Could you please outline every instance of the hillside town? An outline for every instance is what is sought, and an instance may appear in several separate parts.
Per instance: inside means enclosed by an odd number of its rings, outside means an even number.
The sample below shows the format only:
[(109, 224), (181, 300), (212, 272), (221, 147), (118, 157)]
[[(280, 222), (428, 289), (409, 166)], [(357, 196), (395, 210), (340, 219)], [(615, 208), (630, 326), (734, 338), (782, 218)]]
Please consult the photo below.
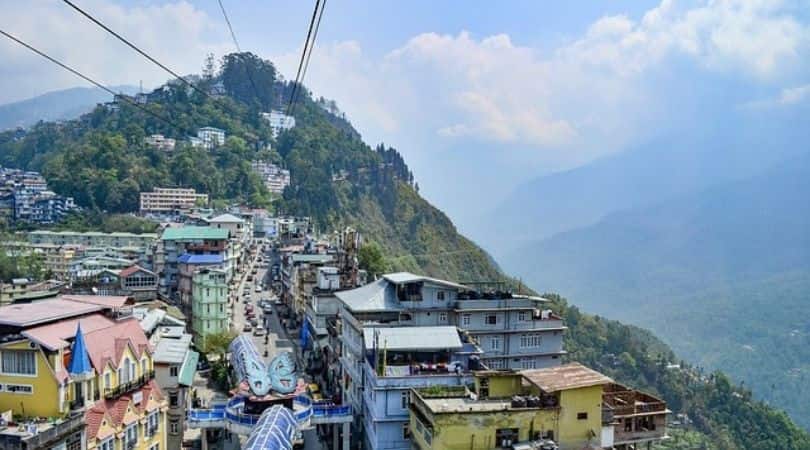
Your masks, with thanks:
[[(210, 209), (207, 195), (183, 188), (158, 188), (140, 194), (140, 215), (158, 224), (156, 233), (47, 230), (20, 231), (2, 245), (7, 254), (39, 258), (47, 280), (15, 279), (0, 284), (0, 414), (0, 449), (234, 449), (247, 444), (272, 414), (297, 428), (293, 447), (312, 449), (643, 449), (666, 439), (670, 412), (664, 400), (624, 385), (578, 362), (565, 348), (566, 321), (541, 297), (514, 292), (501, 282), (444, 280), (407, 272), (371, 273), (359, 263), (364, 238), (353, 227), (325, 233), (308, 217), (273, 216), (268, 210), (233, 206), (223, 210)], [(7, 171), (12, 189), (46, 185), (39, 174)], [(269, 165), (254, 162), (253, 167), (267, 176), (290, 177)]]

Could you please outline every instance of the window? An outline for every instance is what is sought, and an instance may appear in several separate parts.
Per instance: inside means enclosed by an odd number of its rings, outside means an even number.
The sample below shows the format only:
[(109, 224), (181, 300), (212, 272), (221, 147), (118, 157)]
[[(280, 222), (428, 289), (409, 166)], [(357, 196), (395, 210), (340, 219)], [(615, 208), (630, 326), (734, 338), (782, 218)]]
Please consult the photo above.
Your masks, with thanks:
[(587, 420), (588, 418), (588, 413), (586, 412), (578, 412), (577, 415), (577, 420)]
[(134, 423), (126, 428), (125, 433), (125, 442), (129, 443), (130, 442), (136, 443), (138, 439), (137, 430), (137, 423)]
[(33, 386), (29, 385), (15, 384), (8, 384), (8, 383), (4, 385), (0, 385), (0, 391), (4, 391), (13, 394), (33, 394)]
[(517, 443), (519, 439), (519, 428), (503, 428), (501, 429), (496, 429), (495, 438), (495, 442), (497, 446), (504, 447), (511, 447), (512, 443)]
[(410, 435), (411, 435), (408, 422), (404, 423), (403, 423), (402, 427), (403, 439), (410, 439)]
[(170, 433), (175, 434), (177, 434), (179, 429), (179, 424), (177, 420), (172, 420), (170, 423)]
[(114, 450), (114, 444), (113, 437), (109, 437), (103, 441), (98, 445), (99, 450)]
[(31, 375), (35, 376), (37, 374), (36, 359), (35, 351), (21, 350), (4, 350), (2, 353), (2, 373), (9, 375)]
[(111, 374), (110, 372), (106, 372), (104, 378), (104, 387), (105, 389), (109, 389), (112, 388), (111, 378)]
[(520, 311), (518, 314), (518, 320), (521, 321), (526, 321), (527, 319), (527, 313), (524, 311)]
[(174, 392), (171, 392), (169, 396), (170, 398), (170, 406), (173, 407), (177, 407), (179, 403), (179, 398), (178, 393)]
[(439, 313), (439, 322), (442, 323), (446, 323), (448, 318), (447, 314), (446, 312), (443, 312)]
[(440, 291), (437, 292), (437, 300), (445, 300), (445, 291), (440, 290)]
[(529, 348), (536, 348), (541, 346), (542, 342), (542, 338), (540, 334), (525, 334), (520, 336), (520, 348), (524, 349)]
[(501, 370), (505, 368), (505, 363), (503, 359), (492, 359), (486, 361), (486, 365), (491, 369), (496, 370)]
[(535, 369), (536, 367), (536, 360), (533, 358), (522, 358), (521, 363), (521, 368), (524, 369)]
[(469, 314), (463, 314), (462, 317), (462, 326), (469, 326), (471, 322), (471, 315)]
[(149, 450), (160, 450), (160, 444), (158, 443), (155, 444), (149, 447)]
[(492, 336), (490, 339), (490, 349), (493, 350), (500, 350), (501, 348), (501, 336)]
[(405, 391), (401, 392), (401, 405), (402, 409), (407, 409), (409, 405), (410, 395), (409, 391)]
[(147, 419), (147, 423), (145, 433), (146, 436), (154, 436), (157, 432), (159, 428), (159, 411), (155, 411), (150, 413)]
[(148, 370), (148, 362), (146, 358), (145, 358), (141, 360), (141, 373), (144, 377), (145, 376)]
[(488, 314), (485, 319), (485, 323), (488, 325), (496, 325), (498, 321), (498, 316), (494, 314)]
[(174, 365), (171, 365), (169, 369), (171, 378), (172, 377), (177, 377), (178, 375), (178, 366)]

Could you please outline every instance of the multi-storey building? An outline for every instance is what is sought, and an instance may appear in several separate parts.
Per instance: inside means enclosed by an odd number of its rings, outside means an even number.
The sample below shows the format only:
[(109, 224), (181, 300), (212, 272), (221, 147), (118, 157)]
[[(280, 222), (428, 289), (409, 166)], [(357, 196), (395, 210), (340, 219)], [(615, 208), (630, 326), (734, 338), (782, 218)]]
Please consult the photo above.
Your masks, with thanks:
[(164, 231), (160, 241), (160, 245), (156, 247), (155, 264), (155, 271), (160, 277), (160, 292), (172, 299), (178, 298), (179, 267), (180, 257), (185, 254), (194, 255), (219, 255), (223, 262), (223, 268), (229, 275), (233, 275), (234, 257), (229, 246), (229, 231), (225, 229), (195, 226), (170, 227)]
[(188, 211), (192, 209), (200, 203), (208, 204), (208, 194), (198, 194), (194, 189), (186, 188), (156, 188), (151, 192), (140, 192), (140, 214), (163, 214)]
[(262, 117), (267, 120), (271, 129), (274, 138), (278, 137), (281, 131), (293, 128), (296, 124), (295, 117), (287, 115), (280, 111), (273, 110), (268, 113), (262, 113)]
[(42, 417), (56, 420), (80, 415), (83, 419), (85, 442), (70, 448), (105, 449), (143, 449), (166, 448), (165, 431), (167, 402), (154, 380), (152, 349), (138, 322), (128, 315), (124, 297), (86, 296), (65, 296), (61, 298), (20, 305), (0, 307), (0, 358), (2, 365), (0, 381), (4, 388), (0, 395), (0, 410), (11, 410), (16, 417)]
[(284, 189), (291, 183), (290, 171), (268, 162), (262, 161), (252, 161), (251, 166), (254, 171), (260, 175), (269, 191), (278, 194), (283, 193)]
[(192, 282), (192, 329), (197, 347), (203, 347), (206, 335), (228, 331), (230, 327), (229, 302), (227, 275), (225, 271), (216, 269), (202, 269), (195, 272)]
[(218, 146), (224, 145), (226, 136), (225, 130), (213, 127), (203, 127), (198, 129), (197, 136), (203, 142), (203, 146), (208, 149), (211, 149)]
[(617, 383), (612, 383), (605, 386), (603, 394), (603, 421), (610, 419), (614, 426), (613, 445), (616, 450), (630, 450), (639, 449), (646, 445), (648, 449), (652, 443), (667, 439), (667, 419), (671, 412), (663, 400), (649, 394), (641, 392)]
[(218, 254), (212, 255), (203, 254), (199, 255), (191, 254), (183, 254), (178, 259), (178, 296), (183, 313), (190, 317), (191, 313), (193, 277), (196, 272), (204, 268), (223, 268), (223, 256)]
[(228, 230), (229, 234), (229, 243), (230, 251), (234, 258), (234, 265), (233, 270), (235, 271), (241, 267), (248, 259), (248, 251), (251, 245), (253, 237), (252, 228), (252, 224), (244, 219), (231, 214), (222, 214), (206, 220), (209, 227)]
[(37, 230), (28, 233), (28, 241), (34, 246), (43, 244), (60, 245), (78, 245), (86, 247), (106, 247), (119, 249), (132, 248), (139, 248), (148, 249), (158, 238), (157, 233), (148, 233), (138, 234), (122, 232), (105, 233), (101, 232), (50, 231), (48, 230)]
[(0, 282), (0, 305), (18, 302), (27, 302), (56, 296), (64, 286), (64, 283), (56, 280), (52, 280), (37, 282), (32, 281), (27, 278), (12, 279), (9, 283)]
[(38, 173), (0, 167), (0, 214), (16, 221), (44, 224), (54, 223), (61, 220), (71, 211), (77, 208), (71, 197), (64, 197), (48, 190), (46, 180)]
[(563, 354), (562, 339), (565, 328), (561, 318), (543, 307), (546, 300), (538, 297), (523, 296), (506, 293), (482, 293), (456, 283), (405, 273), (394, 273), (361, 288), (336, 293), (348, 311), (361, 319), (377, 320), (397, 326), (453, 325), (468, 332), (479, 344), (484, 352), (484, 363), (492, 369), (527, 369), (548, 367), (558, 365)]
[(165, 152), (172, 152), (175, 148), (176, 143), (175, 139), (165, 137), (161, 134), (154, 134), (144, 138), (145, 144), (152, 147)]
[(349, 324), (342, 329), (344, 378), (345, 382), (344, 403), (351, 404), (356, 413), (355, 430), (363, 432), (354, 435), (364, 437), (364, 449), (411, 449), (409, 418), (410, 389), (414, 387), (439, 386), (461, 386), (472, 381), (471, 371), (482, 368), (479, 361), (480, 349), (453, 326), (445, 326), (397, 328), (381, 327), (364, 328), (347, 316)]
[(191, 349), (192, 336), (185, 333), (185, 326), (161, 326), (156, 328), (150, 338), (150, 342), (155, 348), (153, 357), (155, 374), (155, 379), (168, 399), (166, 438), (168, 449), (181, 449), (182, 445), (186, 414), (191, 405), (191, 392), (199, 354)]
[(75, 294), (124, 296), (138, 302), (148, 301), (157, 299), (158, 278), (155, 273), (139, 266), (135, 265), (120, 270), (114, 269), (89, 270), (80, 273), (71, 281), (70, 292)]
[(473, 388), (438, 389), (434, 386), (413, 389), (411, 397), (410, 422), (414, 448), (425, 450), (487, 450), (495, 448), (558, 448), (562, 450), (579, 450), (585, 448), (614, 448), (614, 422), (612, 412), (604, 407), (605, 389), (613, 380), (576, 362), (556, 367), (523, 371), (483, 371), (474, 373)]

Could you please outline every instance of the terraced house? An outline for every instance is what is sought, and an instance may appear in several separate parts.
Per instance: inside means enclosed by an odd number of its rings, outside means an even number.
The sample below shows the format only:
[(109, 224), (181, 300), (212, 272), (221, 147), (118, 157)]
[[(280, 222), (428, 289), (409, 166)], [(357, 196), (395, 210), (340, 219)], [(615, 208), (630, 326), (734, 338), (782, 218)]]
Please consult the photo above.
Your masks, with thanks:
[(16, 304), (0, 308), (0, 377), (0, 411), (11, 411), (15, 422), (25, 425), (28, 432), (22, 439), (36, 440), (46, 436), (47, 430), (38, 430), (37, 423), (68, 423), (76, 426), (58, 428), (61, 433), (51, 431), (46, 443), (39, 442), (39, 449), (63, 445), (76, 449), (133, 449), (154, 450), (166, 448), (166, 419), (167, 401), (154, 379), (152, 349), (139, 323), (127, 312), (126, 297), (94, 296), (64, 296), (59, 298), (26, 304)]

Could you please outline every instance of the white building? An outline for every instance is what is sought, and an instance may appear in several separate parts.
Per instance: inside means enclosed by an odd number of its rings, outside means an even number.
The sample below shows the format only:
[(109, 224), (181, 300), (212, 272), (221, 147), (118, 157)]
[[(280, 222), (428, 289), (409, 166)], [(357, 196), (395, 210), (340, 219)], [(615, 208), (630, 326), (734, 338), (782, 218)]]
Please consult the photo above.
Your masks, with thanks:
[(208, 194), (197, 194), (194, 189), (174, 188), (155, 188), (154, 192), (140, 192), (140, 210), (141, 214), (154, 213), (163, 213), (175, 211), (185, 211), (190, 210), (195, 207), (198, 201), (204, 203), (208, 202)]
[(166, 152), (170, 152), (174, 150), (176, 142), (175, 139), (165, 137), (161, 134), (154, 134), (143, 139), (145, 143), (150, 146)]
[(283, 130), (291, 129), (296, 125), (294, 117), (285, 114), (276, 110), (274, 110), (268, 113), (262, 113), (262, 117), (269, 122), (274, 138)]
[(251, 166), (262, 178), (268, 190), (271, 192), (281, 194), (286, 187), (290, 185), (291, 180), (290, 171), (279, 167), (274, 164), (261, 161), (252, 161)]
[(224, 130), (212, 127), (204, 127), (199, 129), (198, 128), (197, 137), (202, 140), (204, 147), (210, 149), (219, 146), (224, 145), (226, 135)]

